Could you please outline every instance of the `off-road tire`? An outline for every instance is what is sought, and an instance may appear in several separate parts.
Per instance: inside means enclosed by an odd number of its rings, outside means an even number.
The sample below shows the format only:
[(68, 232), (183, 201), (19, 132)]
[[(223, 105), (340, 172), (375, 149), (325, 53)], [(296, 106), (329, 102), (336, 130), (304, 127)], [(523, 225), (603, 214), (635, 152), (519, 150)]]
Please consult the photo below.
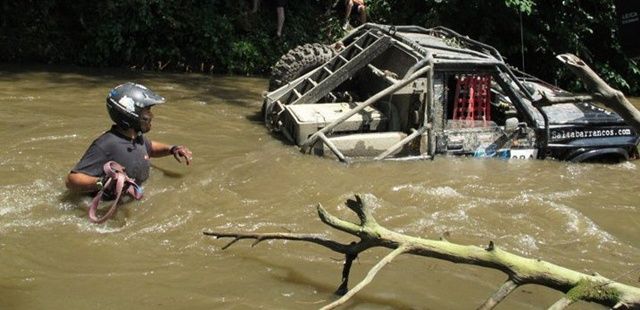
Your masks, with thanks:
[(311, 44), (305, 44), (290, 50), (280, 58), (276, 64), (272, 68), (269, 83), (269, 91), (272, 91), (314, 69), (330, 60), (335, 55), (335, 51), (327, 45), (316, 43)]

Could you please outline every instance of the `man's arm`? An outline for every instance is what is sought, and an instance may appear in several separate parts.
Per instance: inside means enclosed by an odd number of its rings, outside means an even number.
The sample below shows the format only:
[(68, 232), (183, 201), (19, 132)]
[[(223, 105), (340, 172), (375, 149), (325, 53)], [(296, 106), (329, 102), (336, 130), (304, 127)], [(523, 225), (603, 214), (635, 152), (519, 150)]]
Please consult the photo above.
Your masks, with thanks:
[(66, 177), (65, 184), (68, 189), (75, 192), (84, 193), (89, 193), (99, 191), (103, 185), (97, 181), (102, 181), (103, 170), (103, 166), (109, 159), (102, 147), (99, 146), (98, 140), (95, 140), (86, 151), (80, 160)]
[(150, 141), (151, 147), (149, 157), (162, 157), (170, 155), (173, 155), (175, 159), (179, 162), (181, 162), (180, 157), (184, 158), (187, 165), (190, 165), (192, 158), (192, 153), (186, 146), (178, 145), (170, 145), (159, 142), (154, 141)]
[(167, 156), (172, 154), (170, 153), (172, 145), (165, 144), (160, 142), (152, 141), (150, 143), (151, 145), (149, 157), (162, 157)]
[(101, 185), (98, 185), (98, 180), (101, 180), (101, 178), (89, 175), (84, 173), (78, 172), (70, 172), (67, 176), (65, 183), (66, 187), (70, 190), (75, 192), (84, 193), (88, 193), (97, 191), (101, 189)]

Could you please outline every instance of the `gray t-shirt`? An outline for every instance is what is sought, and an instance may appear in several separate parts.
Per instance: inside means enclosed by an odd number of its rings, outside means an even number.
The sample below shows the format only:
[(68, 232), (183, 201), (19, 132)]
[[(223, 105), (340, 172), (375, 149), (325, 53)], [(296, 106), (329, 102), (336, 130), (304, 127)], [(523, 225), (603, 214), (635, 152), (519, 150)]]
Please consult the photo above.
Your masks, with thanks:
[(134, 178), (137, 184), (143, 183), (149, 177), (149, 154), (151, 150), (151, 143), (145, 136), (140, 136), (134, 140), (119, 133), (114, 126), (95, 140), (87, 150), (81, 159), (72, 170), (72, 172), (79, 172), (98, 177), (104, 175), (103, 167), (106, 162), (110, 161), (114, 161), (125, 167), (126, 172), (129, 177)]

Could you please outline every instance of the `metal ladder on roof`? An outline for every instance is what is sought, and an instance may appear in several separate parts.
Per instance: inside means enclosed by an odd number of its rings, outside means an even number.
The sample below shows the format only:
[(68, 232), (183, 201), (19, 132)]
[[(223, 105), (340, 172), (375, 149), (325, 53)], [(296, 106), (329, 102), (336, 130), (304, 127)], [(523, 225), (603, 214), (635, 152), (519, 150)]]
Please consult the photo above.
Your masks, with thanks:
[(322, 98), (326, 96), (333, 97), (331, 91), (349, 78), (357, 71), (365, 66), (374, 58), (381, 54), (391, 46), (391, 37), (387, 36), (376, 30), (369, 30), (356, 39), (342, 50), (329, 61), (315, 70), (304, 78), (293, 81), (284, 92), (279, 92), (279, 96), (272, 98), (273, 102), (277, 102), (282, 105), (306, 103), (315, 103)]

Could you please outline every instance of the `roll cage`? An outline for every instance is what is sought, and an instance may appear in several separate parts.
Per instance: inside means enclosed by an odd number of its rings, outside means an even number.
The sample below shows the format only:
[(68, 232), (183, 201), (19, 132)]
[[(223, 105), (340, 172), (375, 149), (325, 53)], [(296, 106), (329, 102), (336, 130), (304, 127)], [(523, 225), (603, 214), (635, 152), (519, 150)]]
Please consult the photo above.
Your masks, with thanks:
[[(531, 157), (545, 157), (550, 128), (549, 121), (542, 108), (550, 103), (525, 84), (536, 83), (551, 88), (556, 88), (532, 76), (508, 66), (495, 48), (461, 35), (445, 27), (425, 28), (414, 26), (389, 26), (368, 23), (360, 26), (332, 46), (336, 53), (330, 60), (266, 95), (264, 102), (264, 120), (269, 129), (283, 134), (289, 141), (298, 145), (303, 153), (332, 154), (345, 163), (357, 157), (370, 157), (376, 160), (387, 159), (400, 159), (433, 158), (437, 153), (471, 154), (480, 149), (501, 147), (498, 141), (507, 139), (525, 149), (539, 149), (545, 152), (524, 152)], [(474, 96), (467, 94), (476, 90), (461, 82), (483, 76), (490, 82), (483, 86), (490, 89), (484, 104), (508, 106), (499, 118), (499, 124), (491, 120), (491, 115), (485, 115), (478, 119), (466, 118), (461, 122), (452, 111), (463, 106), (473, 108)], [(562, 102), (581, 102), (585, 99), (568, 94)], [(515, 122), (509, 115), (515, 115)], [(557, 93), (565, 95), (558, 89)]]

